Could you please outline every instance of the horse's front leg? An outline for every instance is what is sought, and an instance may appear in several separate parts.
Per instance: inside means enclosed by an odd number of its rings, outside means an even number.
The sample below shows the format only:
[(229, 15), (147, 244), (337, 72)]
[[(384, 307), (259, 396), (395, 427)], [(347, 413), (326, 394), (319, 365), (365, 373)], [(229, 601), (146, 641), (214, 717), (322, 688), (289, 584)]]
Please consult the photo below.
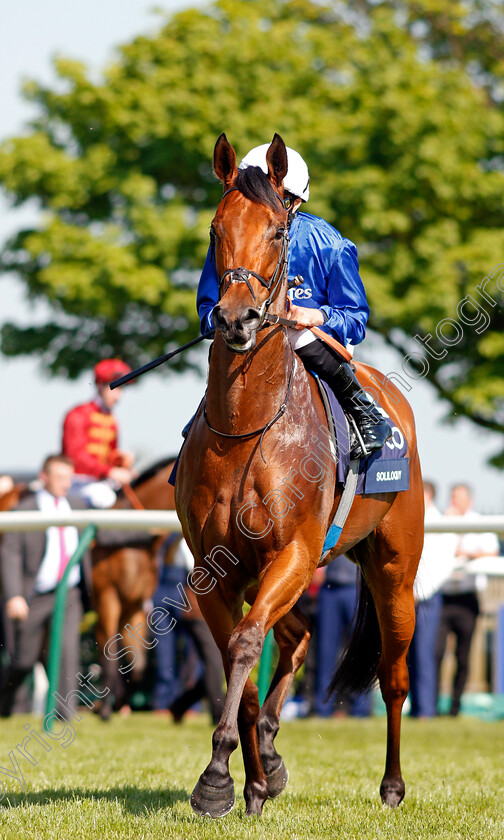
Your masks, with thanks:
[[(241, 734), (246, 768), (245, 796), (248, 814), (260, 814), (264, 803), (269, 795), (267, 781), (261, 764), (256, 731), (256, 723), (259, 712), (256, 690), (248, 680), (251, 671), (259, 659), (267, 631), (290, 610), (309, 583), (315, 567), (307, 558), (306, 546), (292, 545), (276, 557), (262, 580), (257, 596), (249, 612), (235, 627), (228, 642), (226, 663), (222, 636), (223, 616), (231, 617), (221, 591), (213, 590), (211, 599), (202, 598), (200, 604), (206, 620), (223, 655), (228, 681), (228, 688), (222, 716), (213, 736), (213, 748), (211, 761), (198, 782), (191, 798), (194, 810), (213, 816), (220, 816), (230, 811), (234, 803), (233, 785), (229, 772), (229, 757), (238, 744)], [(240, 729), (238, 724), (241, 703)]]
[(247, 815), (261, 815), (264, 803), (269, 795), (268, 781), (263, 766), (259, 747), (258, 734), (256, 726), (259, 717), (260, 709), (257, 686), (248, 678), (246, 682), (243, 693), (238, 715), (238, 727), (246, 777), (244, 789), (244, 795)]
[(260, 754), (267, 782), (269, 798), (274, 798), (282, 792), (288, 782), (288, 773), (282, 758), (275, 749), (274, 741), (279, 729), (280, 714), (288, 692), (295, 675), (305, 660), (310, 638), (309, 621), (298, 607), (294, 606), (275, 626), (274, 631), (279, 650), (279, 662), (266, 698), (262, 707), (257, 724)]
[(241, 736), (246, 775), (245, 794), (247, 814), (261, 813), (262, 806), (268, 795), (267, 785), (261, 763), (257, 740), (256, 723), (259, 712), (257, 689), (249, 679), (249, 675), (259, 658), (264, 640), (264, 631), (255, 623), (243, 618), (230, 634), (222, 633), (223, 626), (232, 624), (232, 615), (221, 593), (214, 590), (211, 604), (200, 601), (205, 619), (221, 651), (228, 684), (227, 693), (221, 718), (213, 734), (211, 761), (201, 776), (191, 796), (191, 805), (197, 813), (214, 817), (225, 816), (234, 806), (234, 784), (229, 772), (229, 757), (238, 745)]

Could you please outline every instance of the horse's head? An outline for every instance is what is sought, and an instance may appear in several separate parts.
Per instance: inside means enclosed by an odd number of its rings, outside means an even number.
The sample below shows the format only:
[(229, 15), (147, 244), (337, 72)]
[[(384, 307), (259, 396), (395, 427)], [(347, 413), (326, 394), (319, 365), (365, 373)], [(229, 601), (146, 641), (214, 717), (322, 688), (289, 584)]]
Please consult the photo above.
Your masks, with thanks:
[(276, 133), (267, 153), (267, 175), (258, 167), (237, 168), (235, 151), (223, 133), (217, 141), (214, 152), (214, 169), (224, 186), (224, 194), (211, 225), (211, 237), (218, 275), (220, 279), (219, 300), (212, 314), (215, 327), (222, 335), (227, 347), (234, 352), (245, 353), (255, 347), (257, 330), (261, 327), (270, 307), (274, 308), (277, 314), (286, 309), (287, 291), (287, 256), (288, 244), (287, 213), (283, 200), (283, 180), (287, 172), (287, 150), (281, 137)]
[(0, 494), (0, 511), (5, 512), (9, 511), (18, 504), (19, 500), (29, 493), (26, 483), (22, 483), (14, 484), (12, 481), (10, 486), (4, 485), (9, 488)]

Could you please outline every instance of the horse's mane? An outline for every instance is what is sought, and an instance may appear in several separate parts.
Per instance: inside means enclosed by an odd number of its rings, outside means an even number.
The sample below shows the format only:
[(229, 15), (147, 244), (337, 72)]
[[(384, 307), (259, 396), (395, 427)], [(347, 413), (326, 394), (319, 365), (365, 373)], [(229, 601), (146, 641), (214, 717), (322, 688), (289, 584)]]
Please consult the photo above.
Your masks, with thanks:
[(147, 468), (136, 478), (131, 483), (131, 487), (134, 488), (150, 479), (159, 473), (163, 469), (171, 463), (175, 462), (177, 456), (170, 456), (156, 462)]
[(260, 167), (256, 166), (248, 166), (244, 169), (238, 170), (238, 175), (233, 184), (246, 198), (256, 203), (268, 206), (275, 211), (279, 211), (279, 199), (278, 195), (274, 190), (269, 179)]

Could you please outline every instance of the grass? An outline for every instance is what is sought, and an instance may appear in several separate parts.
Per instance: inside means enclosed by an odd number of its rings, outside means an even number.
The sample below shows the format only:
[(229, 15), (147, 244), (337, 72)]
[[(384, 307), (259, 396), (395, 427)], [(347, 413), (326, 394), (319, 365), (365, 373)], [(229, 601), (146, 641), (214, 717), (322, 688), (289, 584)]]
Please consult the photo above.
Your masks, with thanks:
[[(381, 807), (378, 790), (384, 764), (385, 722), (381, 717), (361, 720), (310, 720), (283, 723), (277, 742), (291, 775), (285, 794), (264, 806), (263, 818), (244, 818), (243, 773), (239, 750), (232, 756), (231, 767), (238, 801), (232, 814), (213, 822), (193, 815), (187, 798), (210, 757), (211, 729), (204, 719), (192, 720), (179, 727), (151, 715), (138, 713), (125, 720), (117, 716), (107, 725), (88, 713), (75, 725), (76, 739), (65, 747), (56, 741), (50, 753), (40, 746), (30, 747), (38, 764), (32, 766), (16, 752), (27, 789), (22, 791), (19, 781), (0, 774), (6, 792), (0, 817), (0, 839), (10, 840), (91, 840), (95, 838), (143, 840), (209, 840), (213, 838), (292, 838), (296, 840), (331, 837), (387, 840), (424, 839), (504, 840), (503, 723), (487, 723), (467, 718), (424, 721), (404, 720), (402, 748), (407, 797), (399, 809), (392, 811)], [(0, 721), (0, 766), (10, 768), (9, 752), (27, 736), (23, 726), (28, 720), (35, 731), (41, 732), (41, 719), (20, 717)]]

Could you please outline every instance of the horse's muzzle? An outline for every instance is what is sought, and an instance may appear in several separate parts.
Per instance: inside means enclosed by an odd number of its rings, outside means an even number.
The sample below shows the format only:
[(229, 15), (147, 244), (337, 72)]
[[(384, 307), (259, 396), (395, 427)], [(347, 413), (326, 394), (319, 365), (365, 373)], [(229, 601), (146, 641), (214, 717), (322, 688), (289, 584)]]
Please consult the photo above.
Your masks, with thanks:
[(256, 343), (256, 332), (262, 322), (259, 310), (248, 306), (240, 310), (232, 312), (224, 306), (218, 304), (213, 308), (212, 317), (215, 328), (221, 333), (227, 347), (233, 352), (244, 353), (254, 348)]

